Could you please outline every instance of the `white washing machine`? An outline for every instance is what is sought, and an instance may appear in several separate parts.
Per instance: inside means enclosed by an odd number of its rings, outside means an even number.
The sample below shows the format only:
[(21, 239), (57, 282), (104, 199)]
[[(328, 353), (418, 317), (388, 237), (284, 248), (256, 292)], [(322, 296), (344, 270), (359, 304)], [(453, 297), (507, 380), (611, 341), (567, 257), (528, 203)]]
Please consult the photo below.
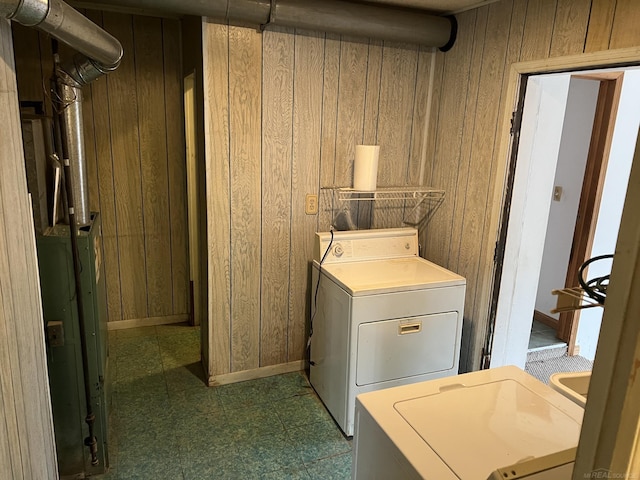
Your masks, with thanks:
[(353, 436), (355, 400), (357, 394), (458, 374), (458, 370), (466, 281), (462, 277), (418, 256), (418, 231), (411, 228), (340, 232), (316, 234), (312, 282), (312, 312), (310, 356), (310, 382), (335, 420), (346, 435)]
[(584, 411), (580, 406), (516, 367), (507, 366), (360, 395), (357, 399), (352, 478), (357, 480), (418, 479), (449, 480), (523, 479), (532, 480), (570, 480)]

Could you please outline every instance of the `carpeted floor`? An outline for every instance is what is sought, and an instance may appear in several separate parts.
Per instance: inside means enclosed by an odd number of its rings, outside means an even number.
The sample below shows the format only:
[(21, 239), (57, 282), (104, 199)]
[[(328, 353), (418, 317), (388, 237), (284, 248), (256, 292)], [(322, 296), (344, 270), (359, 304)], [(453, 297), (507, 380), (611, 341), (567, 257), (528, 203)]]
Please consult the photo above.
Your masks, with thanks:
[(538, 379), (547, 385), (551, 375), (558, 372), (573, 372), (591, 370), (594, 362), (580, 356), (567, 356), (567, 354), (557, 357), (538, 359), (530, 359), (526, 364), (525, 371)]

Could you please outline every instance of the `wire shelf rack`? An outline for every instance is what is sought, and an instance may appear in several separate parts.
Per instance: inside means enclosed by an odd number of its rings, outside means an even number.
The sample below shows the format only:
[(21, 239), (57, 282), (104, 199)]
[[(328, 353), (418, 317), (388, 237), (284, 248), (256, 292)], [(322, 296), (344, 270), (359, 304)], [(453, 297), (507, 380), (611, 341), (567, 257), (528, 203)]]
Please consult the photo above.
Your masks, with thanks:
[(333, 192), (333, 197), (340, 201), (383, 201), (406, 200), (439, 200), (443, 199), (445, 194), (444, 190), (439, 190), (427, 187), (384, 187), (371, 191), (356, 190), (349, 187), (325, 187), (324, 189)]
[(427, 219), (435, 209), (444, 199), (445, 194), (444, 190), (436, 189), (430, 187), (414, 186), (382, 187), (372, 191), (357, 190), (349, 187), (337, 187), (331, 186), (321, 188), (321, 197), (332, 225), (340, 229), (385, 228), (404, 225), (417, 226)]

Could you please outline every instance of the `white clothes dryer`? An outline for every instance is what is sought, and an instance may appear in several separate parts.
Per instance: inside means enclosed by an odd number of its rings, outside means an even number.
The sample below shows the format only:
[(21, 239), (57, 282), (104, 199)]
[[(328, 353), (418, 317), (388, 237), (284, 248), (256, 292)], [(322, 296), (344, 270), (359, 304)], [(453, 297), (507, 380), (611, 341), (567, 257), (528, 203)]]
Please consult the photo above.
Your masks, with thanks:
[(464, 278), (420, 257), (418, 253), (418, 231), (412, 228), (339, 232), (316, 233), (312, 281), (312, 315), (310, 345), (310, 383), (344, 433), (353, 436), (355, 400), (357, 394), (458, 374), (458, 369), (466, 282)]

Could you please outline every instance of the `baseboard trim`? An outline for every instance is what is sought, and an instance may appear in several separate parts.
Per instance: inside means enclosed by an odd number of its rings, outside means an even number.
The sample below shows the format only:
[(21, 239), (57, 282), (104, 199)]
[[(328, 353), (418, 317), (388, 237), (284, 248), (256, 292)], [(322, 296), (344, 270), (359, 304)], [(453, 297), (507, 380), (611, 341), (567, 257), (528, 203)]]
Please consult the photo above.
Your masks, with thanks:
[(552, 317), (537, 310), (534, 310), (534, 314), (533, 316), (534, 320), (538, 321), (552, 328), (557, 331), (559, 325), (559, 321)]
[(269, 366), (248, 370), (224, 374), (210, 376), (208, 380), (208, 386), (216, 386), (263, 378), (275, 375), (294, 372), (303, 370), (306, 362), (302, 360), (292, 362)]
[(175, 315), (156, 317), (152, 317), (112, 321), (107, 323), (107, 328), (109, 331), (113, 330), (126, 329), (140, 327), (153, 326), (187, 322), (189, 321), (189, 314), (182, 314), (180, 315)]

